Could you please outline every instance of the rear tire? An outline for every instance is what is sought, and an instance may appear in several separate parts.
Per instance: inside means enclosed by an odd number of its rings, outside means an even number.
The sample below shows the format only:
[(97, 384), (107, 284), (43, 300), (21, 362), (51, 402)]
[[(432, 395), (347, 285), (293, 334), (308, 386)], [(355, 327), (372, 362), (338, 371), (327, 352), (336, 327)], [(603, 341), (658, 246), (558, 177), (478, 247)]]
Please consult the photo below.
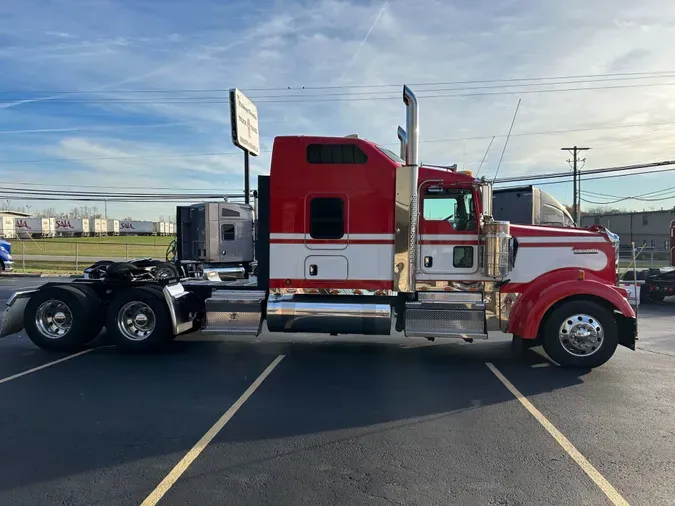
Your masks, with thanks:
[(111, 335), (114, 343), (120, 352), (141, 353), (160, 350), (173, 339), (173, 334), (168, 306), (161, 291), (150, 287), (139, 287), (117, 294), (109, 306), (106, 321), (107, 332)]
[(577, 300), (564, 303), (551, 313), (544, 325), (543, 348), (550, 357), (563, 367), (595, 368), (604, 364), (613, 356), (618, 344), (618, 328), (613, 313), (604, 307), (592, 301), (581, 301)]
[(161, 262), (155, 265), (154, 275), (158, 279), (179, 278), (181, 277), (180, 273), (178, 269), (174, 264), (167, 262)]
[(24, 311), (24, 328), (30, 340), (40, 348), (51, 351), (68, 352), (78, 351), (84, 347), (85, 343), (94, 338), (90, 336), (96, 320), (96, 312), (91, 310), (91, 306), (84, 293), (70, 286), (52, 286), (36, 292), (28, 302)]

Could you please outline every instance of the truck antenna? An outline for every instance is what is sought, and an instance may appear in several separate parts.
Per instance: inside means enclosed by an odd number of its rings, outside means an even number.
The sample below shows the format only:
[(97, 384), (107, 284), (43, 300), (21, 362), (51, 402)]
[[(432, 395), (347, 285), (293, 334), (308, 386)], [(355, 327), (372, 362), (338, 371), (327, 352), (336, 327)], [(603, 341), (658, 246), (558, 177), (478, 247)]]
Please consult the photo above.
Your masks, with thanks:
[(495, 138), (495, 136), (493, 136), (489, 144), (482, 160), (476, 173), (476, 177), (477, 177), (481, 170), (484, 162), (487, 156), (493, 142)]
[(494, 185), (501, 164), (510, 138), (511, 132), (515, 122), (516, 118), (522, 99), (519, 99), (512, 121), (505, 143), (501, 154), (500, 158), (492, 183)]

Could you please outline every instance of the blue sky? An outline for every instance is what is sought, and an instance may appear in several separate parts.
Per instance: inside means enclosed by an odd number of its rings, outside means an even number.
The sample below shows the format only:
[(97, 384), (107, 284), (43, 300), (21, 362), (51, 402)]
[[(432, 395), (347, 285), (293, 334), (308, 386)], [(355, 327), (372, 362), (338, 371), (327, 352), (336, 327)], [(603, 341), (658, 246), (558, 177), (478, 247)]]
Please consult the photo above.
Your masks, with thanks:
[[(269, 150), (274, 136), (289, 134), (345, 135), (355, 133), (396, 149), (396, 129), (405, 116), (399, 88), (309, 90), (299, 87), (346, 86), (467, 81), (615, 73), (675, 71), (671, 55), (675, 37), (675, 5), (657, 0), (536, 1), (430, 0), (351, 1), (347, 0), (286, 1), (30, 0), (0, 2), (0, 163), (2, 182), (71, 185), (70, 189), (98, 187), (115, 191), (122, 185), (235, 192), (242, 187), (242, 156), (230, 141), (226, 89), (238, 86), (258, 104), (262, 149)], [(568, 170), (567, 155), (559, 147), (577, 144), (594, 148), (586, 153), (587, 169), (675, 158), (672, 139), (675, 128), (675, 86), (648, 86), (584, 91), (420, 98), (421, 161), (477, 168), (492, 136), (497, 136), (482, 170), (485, 175), (493, 175), (519, 97), (522, 103), (499, 176)], [(675, 186), (675, 172), (586, 182), (585, 190), (616, 195), (632, 195)], [(173, 213), (174, 203), (164, 204), (109, 204), (107, 214), (151, 219)], [(412, 86), (420, 95), (423, 89), (451, 89), (441, 93), (466, 95), (477, 90), (450, 91), (457, 88), (494, 85)], [(543, 187), (566, 203), (571, 199), (571, 183)], [(600, 82), (592, 86), (675, 82), (673, 78)], [(622, 207), (673, 207), (675, 199), (646, 203), (627, 200)], [(253, 174), (269, 172), (269, 152), (253, 159)], [(380, 98), (390, 91), (391, 100), (353, 100), (374, 89)], [(64, 211), (74, 204), (32, 202), (33, 208), (52, 206)], [(283, 102), (291, 95), (338, 100)], [(555, 134), (528, 135), (559, 130), (580, 130)], [(517, 91), (513, 87), (477, 91)]]

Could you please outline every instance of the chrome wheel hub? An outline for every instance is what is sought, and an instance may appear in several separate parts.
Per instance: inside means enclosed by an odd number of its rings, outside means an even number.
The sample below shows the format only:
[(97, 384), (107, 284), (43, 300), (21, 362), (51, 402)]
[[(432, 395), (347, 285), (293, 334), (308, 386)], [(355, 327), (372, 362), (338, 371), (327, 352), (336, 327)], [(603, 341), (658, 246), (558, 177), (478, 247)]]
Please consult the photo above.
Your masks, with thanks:
[(572, 355), (581, 357), (584, 356), (590, 356), (599, 350), (603, 343), (604, 339), (604, 331), (602, 326), (599, 321), (592, 316), (584, 314), (576, 314), (565, 319), (559, 329), (559, 340), (565, 350)]
[(72, 314), (69, 307), (64, 302), (57, 300), (51, 299), (41, 304), (35, 314), (35, 322), (36, 326), (42, 335), (50, 339), (59, 339), (66, 335), (70, 330), (72, 326)]
[(134, 341), (141, 341), (147, 338), (154, 331), (156, 320), (154, 312), (149, 305), (139, 301), (133, 301), (124, 305), (119, 311), (117, 317), (118, 330), (128, 339)]

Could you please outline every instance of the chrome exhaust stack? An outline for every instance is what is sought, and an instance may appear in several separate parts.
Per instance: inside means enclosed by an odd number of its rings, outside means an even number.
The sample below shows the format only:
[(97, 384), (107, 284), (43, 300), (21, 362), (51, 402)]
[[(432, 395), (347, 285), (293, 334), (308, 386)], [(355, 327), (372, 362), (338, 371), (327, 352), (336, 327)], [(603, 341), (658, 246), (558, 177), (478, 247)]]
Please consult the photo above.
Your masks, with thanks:
[(394, 291), (406, 293), (415, 293), (416, 275), (417, 224), (418, 216), (418, 197), (417, 193), (419, 161), (418, 156), (419, 137), (418, 118), (418, 102), (413, 92), (404, 84), (403, 93), (403, 100), (406, 105), (406, 131), (399, 127), (398, 135), (401, 140), (401, 146), (402, 154), (406, 164), (398, 168), (396, 174), (395, 231), (394, 274)]
[(397, 135), (400, 142), (400, 157), (402, 160), (406, 160), (407, 146), (407, 135), (405, 130), (400, 126), (399, 126), (397, 131)]
[(406, 125), (407, 145), (405, 161), (407, 165), (419, 165), (418, 155), (419, 141), (418, 116), (418, 102), (412, 90), (404, 85), (403, 92), (403, 100), (406, 105)]

